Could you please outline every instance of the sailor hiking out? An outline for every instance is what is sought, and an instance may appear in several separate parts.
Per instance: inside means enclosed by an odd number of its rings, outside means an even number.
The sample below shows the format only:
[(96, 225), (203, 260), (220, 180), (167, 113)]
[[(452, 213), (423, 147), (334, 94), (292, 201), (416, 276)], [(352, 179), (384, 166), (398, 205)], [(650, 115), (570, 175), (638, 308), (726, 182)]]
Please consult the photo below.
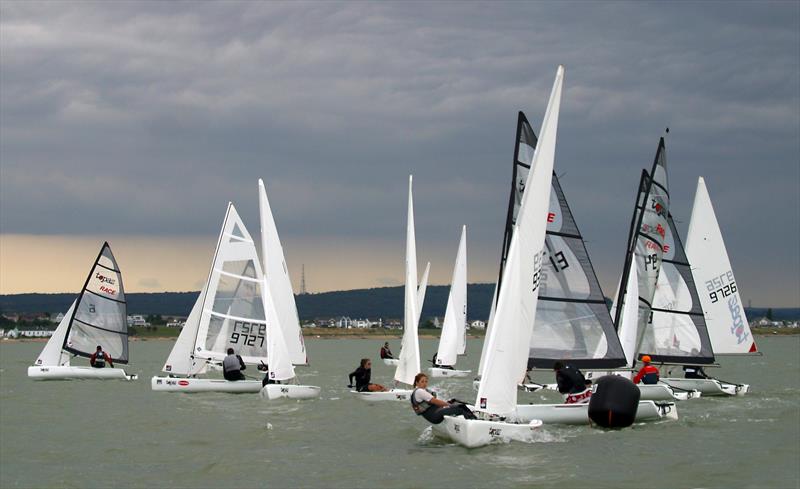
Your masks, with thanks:
[(447, 402), (437, 399), (434, 394), (427, 390), (428, 382), (428, 376), (423, 373), (419, 373), (415, 376), (414, 385), (414, 389), (410, 398), (412, 408), (416, 414), (422, 416), (428, 421), (433, 424), (439, 424), (443, 421), (445, 416), (457, 416), (462, 415), (467, 419), (476, 419), (471, 410), (463, 403), (454, 400)]

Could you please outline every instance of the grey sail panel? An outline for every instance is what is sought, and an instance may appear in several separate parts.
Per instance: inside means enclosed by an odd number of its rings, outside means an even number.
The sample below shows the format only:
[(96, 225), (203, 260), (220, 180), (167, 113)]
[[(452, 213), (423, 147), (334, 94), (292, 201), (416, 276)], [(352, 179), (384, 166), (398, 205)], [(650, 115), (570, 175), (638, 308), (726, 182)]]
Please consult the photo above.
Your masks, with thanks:
[(547, 254), (542, 270), (536, 320), (534, 324), (528, 364), (530, 368), (551, 368), (555, 361), (567, 360), (573, 365), (584, 368), (613, 368), (625, 365), (625, 356), (606, 304), (604, 296), (581, 235), (556, 174), (552, 178), (552, 187), (545, 245)]
[(79, 356), (89, 357), (95, 352), (98, 345), (117, 363), (124, 364), (128, 362), (128, 338), (127, 309), (121, 273), (108, 243), (104, 243), (80, 294), (71, 318), (69, 328), (64, 341), (63, 349)]
[(709, 364), (714, 362), (714, 356), (699, 296), (688, 259), (671, 214), (668, 214), (668, 226), (665, 238), (662, 264), (652, 305), (652, 311), (649, 324), (644, 333), (642, 343), (639, 351), (643, 354), (648, 354), (655, 362), (687, 364)]

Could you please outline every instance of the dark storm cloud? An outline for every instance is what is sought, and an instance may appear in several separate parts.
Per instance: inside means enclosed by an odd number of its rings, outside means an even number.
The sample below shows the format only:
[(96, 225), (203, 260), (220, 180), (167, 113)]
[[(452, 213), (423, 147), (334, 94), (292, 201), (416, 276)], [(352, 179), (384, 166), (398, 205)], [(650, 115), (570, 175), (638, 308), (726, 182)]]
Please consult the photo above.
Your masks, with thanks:
[(525, 110), (537, 131), (557, 63), (568, 66), (555, 165), (604, 282), (616, 280), (640, 168), (649, 165), (664, 126), (671, 126), (668, 148), (674, 214), (687, 223), (697, 175), (705, 175), (740, 279), (766, 287), (758, 299), (797, 303), (800, 128), (800, 8), (797, 3), (445, 3), (423, 4), (349, 3), (54, 3), (3, 2), (0, 8), (0, 163), (0, 223), (3, 233), (48, 233), (215, 234), (227, 201), (232, 199), (248, 222), (256, 229), (256, 177), (264, 177), (284, 242), (322, 236), (385, 237), (403, 244), (406, 176), (414, 172), (419, 246), (455, 246), (461, 222), (470, 225), (470, 247), (498, 249), (507, 196), (517, 110)]

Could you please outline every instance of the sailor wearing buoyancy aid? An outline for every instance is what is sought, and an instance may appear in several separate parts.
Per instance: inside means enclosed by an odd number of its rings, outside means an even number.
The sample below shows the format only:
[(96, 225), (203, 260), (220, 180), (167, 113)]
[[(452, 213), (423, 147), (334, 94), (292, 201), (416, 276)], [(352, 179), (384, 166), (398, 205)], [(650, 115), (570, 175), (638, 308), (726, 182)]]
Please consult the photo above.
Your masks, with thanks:
[(644, 355), (641, 359), (644, 365), (633, 379), (634, 384), (642, 383), (648, 385), (657, 384), (660, 378), (659, 369), (650, 364), (652, 358), (648, 355)]
[(95, 352), (90, 356), (90, 365), (95, 368), (104, 368), (107, 360), (113, 369), (113, 362), (110, 356), (102, 350), (102, 346), (98, 345)]
[(428, 421), (433, 424), (438, 424), (442, 422), (445, 416), (455, 416), (462, 415), (467, 419), (475, 419), (474, 414), (462, 403), (450, 403), (437, 399), (432, 393), (427, 390), (428, 380), (427, 374), (420, 373), (415, 376), (414, 385), (414, 389), (410, 397), (412, 408), (416, 414), (422, 416)]
[(240, 355), (235, 355), (233, 348), (227, 348), (227, 355), (223, 361), (223, 377), (227, 380), (232, 381), (245, 380), (245, 376), (241, 371), (247, 368)]
[(565, 365), (559, 361), (554, 364), (553, 369), (555, 372), (558, 391), (565, 396), (565, 403), (568, 404), (588, 402), (591, 395), (591, 390), (587, 385), (587, 381), (580, 370), (570, 365)]

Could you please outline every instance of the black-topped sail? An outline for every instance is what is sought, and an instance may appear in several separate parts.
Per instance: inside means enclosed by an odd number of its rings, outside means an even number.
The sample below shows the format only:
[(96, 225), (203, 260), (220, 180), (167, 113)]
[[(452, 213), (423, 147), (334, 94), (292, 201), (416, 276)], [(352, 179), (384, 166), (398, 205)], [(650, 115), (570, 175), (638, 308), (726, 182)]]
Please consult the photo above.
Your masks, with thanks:
[(668, 225), (664, 243), (664, 253), (652, 304), (650, 322), (645, 330), (639, 350), (641, 354), (648, 354), (655, 362), (686, 364), (709, 364), (714, 362), (714, 356), (700, 300), (686, 254), (670, 212), (667, 217)]
[[(613, 368), (625, 365), (625, 358), (604, 299), (602, 291), (588, 255), (584, 242), (567, 202), (557, 176), (553, 173), (545, 246), (547, 253), (540, 283), (539, 300), (531, 340), (528, 368), (551, 368), (556, 360), (567, 360), (573, 365), (584, 368)], [(524, 114), (519, 112), (512, 184), (499, 276), (502, 274), (516, 219), (536, 145), (537, 139)], [(498, 290), (502, 285), (498, 280)]]
[(128, 338), (127, 311), (123, 284), (119, 268), (107, 242), (104, 243), (80, 294), (77, 300), (64, 343), (63, 349), (79, 356), (89, 357), (95, 352), (98, 345), (117, 363), (124, 364), (128, 362)]

